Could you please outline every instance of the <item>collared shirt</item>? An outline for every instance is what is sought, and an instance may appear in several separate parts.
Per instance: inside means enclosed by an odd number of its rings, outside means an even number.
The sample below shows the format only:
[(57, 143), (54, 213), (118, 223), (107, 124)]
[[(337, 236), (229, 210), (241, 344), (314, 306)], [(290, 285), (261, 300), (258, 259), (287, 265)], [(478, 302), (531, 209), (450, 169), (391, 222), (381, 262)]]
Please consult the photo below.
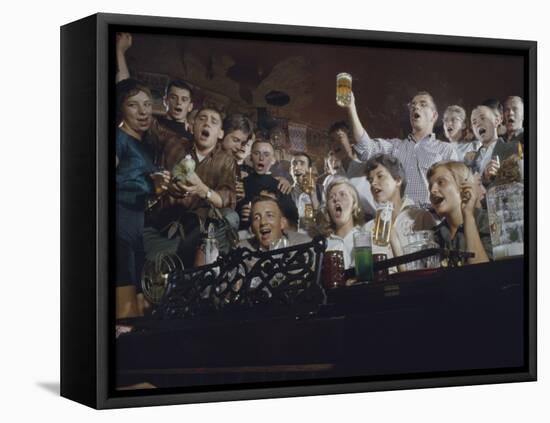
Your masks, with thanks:
[(371, 139), (365, 131), (358, 141), (354, 146), (359, 158), (363, 161), (367, 161), (371, 157), (379, 153), (389, 154), (399, 159), (403, 166), (407, 177), (407, 185), (405, 193), (410, 198), (418, 205), (422, 206), (429, 203), (429, 197), (427, 175), (428, 169), (435, 163), (445, 160), (457, 160), (458, 158), (456, 151), (451, 144), (437, 140), (433, 133), (416, 142), (412, 134), (405, 139)]
[(153, 194), (153, 182), (150, 175), (156, 171), (156, 167), (153, 163), (153, 157), (152, 148), (143, 141), (132, 137), (121, 129), (117, 127), (116, 138), (116, 154), (119, 161), (116, 171), (116, 201), (130, 207), (144, 210), (147, 195)]
[(517, 130), (513, 131), (510, 135), (506, 134), (503, 137), (505, 142), (510, 143), (510, 142), (514, 142), (516, 141), (522, 143), (520, 144), (524, 144), (524, 128), (518, 128)]
[[(445, 218), (438, 225), (434, 227), (434, 236), (435, 240), (440, 246), (442, 248), (453, 250), (466, 251), (466, 242), (463, 224), (459, 226), (453, 238), (451, 238), (451, 230)], [(493, 255), (488, 217), (487, 214), (484, 210), (475, 208), (474, 217), (481, 241), (485, 251), (490, 259)]]
[(492, 142), (487, 146), (483, 145), (478, 149), (478, 153), (476, 156), (474, 165), (476, 170), (483, 174), (492, 157), (494, 149), (498, 141), (496, 140)]
[(461, 141), (454, 143), (454, 142), (450, 144), (455, 148), (459, 161), (464, 161), (466, 153), (473, 151), (477, 152), (482, 143), (478, 140), (471, 141)]
[[(286, 247), (288, 247), (306, 243), (311, 242), (312, 238), (305, 234), (300, 233), (292, 231), (287, 231), (287, 233), (282, 235), (286, 240)], [(256, 237), (250, 238), (239, 241), (239, 247), (244, 247), (252, 250), (259, 251), (263, 251), (264, 249), (260, 244)]]

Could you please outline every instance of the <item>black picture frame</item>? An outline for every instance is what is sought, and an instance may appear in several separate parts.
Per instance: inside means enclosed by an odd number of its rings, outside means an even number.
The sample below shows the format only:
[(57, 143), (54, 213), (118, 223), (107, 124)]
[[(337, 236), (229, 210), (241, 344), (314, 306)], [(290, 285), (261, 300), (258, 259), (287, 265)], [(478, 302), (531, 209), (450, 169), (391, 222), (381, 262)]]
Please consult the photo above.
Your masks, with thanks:
[[(532, 41), (524, 41), (336, 29), (112, 14), (97, 14), (61, 27), (61, 391), (61, 395), (94, 408), (111, 408), (342, 393), (510, 382), (535, 381), (537, 376), (536, 337), (536, 234), (537, 226), (536, 177), (537, 43)], [(116, 392), (111, 384), (116, 363), (113, 344), (114, 299), (109, 287), (109, 275), (112, 270), (112, 200), (114, 158), (108, 141), (113, 123), (108, 111), (114, 105), (112, 79), (114, 60), (108, 43), (116, 28), (132, 27), (165, 33), (188, 31), (194, 35), (239, 36), (260, 40), (297, 40), (313, 43), (340, 43), (397, 48), (411, 48), (444, 51), (514, 54), (524, 58), (525, 138), (528, 146), (525, 158), (527, 186), (525, 193), (526, 239), (523, 266), (524, 278), (521, 282), (523, 301), (518, 305), (524, 319), (521, 327), (522, 339), (514, 339), (522, 345), (523, 364), (512, 368), (474, 369), (467, 371), (440, 371), (406, 376), (396, 375), (269, 383), (257, 383), (244, 386), (233, 385), (227, 389), (216, 387)]]

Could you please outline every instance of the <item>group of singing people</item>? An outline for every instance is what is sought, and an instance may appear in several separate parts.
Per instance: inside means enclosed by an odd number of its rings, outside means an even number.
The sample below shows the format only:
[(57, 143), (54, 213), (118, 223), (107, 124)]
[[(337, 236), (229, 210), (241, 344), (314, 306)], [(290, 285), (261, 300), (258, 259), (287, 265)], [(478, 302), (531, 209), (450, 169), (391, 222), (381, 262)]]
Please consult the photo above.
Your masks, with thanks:
[[(149, 307), (141, 288), (141, 271), (146, 260), (153, 260), (160, 254), (176, 254), (186, 268), (208, 263), (204, 239), (214, 237), (219, 254), (227, 254), (238, 245), (253, 249), (266, 250), (308, 242), (317, 234), (325, 235), (328, 249), (338, 246), (343, 250), (346, 269), (353, 266), (353, 233), (372, 229), (374, 212), (379, 203), (393, 204), (391, 240), (386, 248), (373, 244), (373, 253), (382, 252), (389, 258), (402, 255), (411, 231), (431, 229), (440, 247), (473, 252), (468, 264), (485, 262), (491, 259), (492, 249), (484, 195), (493, 182), (502, 160), (518, 152), (518, 143), (523, 143), (523, 103), (520, 97), (508, 97), (503, 105), (492, 99), (473, 108), (468, 122), (465, 110), (457, 105), (448, 106), (442, 116), (446, 141), (435, 139), (434, 126), (439, 116), (435, 101), (428, 92), (417, 92), (408, 105), (411, 133), (406, 139), (372, 138), (359, 118), (353, 93), (348, 106), (342, 106), (348, 118), (329, 127), (329, 147), (321, 173), (307, 152), (290, 150), (284, 128), (276, 127), (268, 131), (255, 130), (253, 122), (243, 114), (224, 115), (213, 107), (196, 107), (192, 86), (181, 80), (172, 80), (166, 88), (164, 99), (166, 115), (153, 117), (153, 100), (150, 88), (130, 77), (124, 54), (132, 44), (131, 34), (117, 34), (117, 43), (116, 216), (116, 284), (117, 318), (140, 316)], [(190, 158), (194, 165), (180, 176), (174, 175)]]

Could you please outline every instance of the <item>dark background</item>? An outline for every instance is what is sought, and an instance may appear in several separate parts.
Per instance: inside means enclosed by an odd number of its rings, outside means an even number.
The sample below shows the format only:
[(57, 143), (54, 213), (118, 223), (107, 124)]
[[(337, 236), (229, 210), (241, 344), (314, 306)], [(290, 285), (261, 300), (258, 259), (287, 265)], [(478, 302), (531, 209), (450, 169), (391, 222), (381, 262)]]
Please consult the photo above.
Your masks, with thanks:
[[(441, 116), (437, 125), (439, 133), (443, 111), (448, 105), (457, 104), (463, 106), (469, 114), (473, 107), (488, 98), (504, 99), (510, 95), (524, 96), (524, 58), (518, 55), (454, 52), (355, 46), (344, 46), (287, 42), (259, 41), (165, 35), (133, 34), (133, 47), (126, 53), (131, 73), (140, 72), (163, 74), (170, 78), (183, 78), (199, 88), (198, 102), (212, 99), (228, 112), (239, 111), (254, 116), (258, 108), (266, 108), (269, 115), (305, 124), (317, 131), (326, 130), (334, 121), (345, 119), (346, 113), (335, 104), (335, 81), (337, 72), (347, 72), (353, 75), (353, 85), (360, 118), (371, 135), (382, 137), (405, 137), (410, 129), (406, 104), (417, 91), (424, 90), (433, 94)], [(274, 106), (267, 103), (264, 96), (271, 91), (283, 91), (291, 99), (285, 106)]]

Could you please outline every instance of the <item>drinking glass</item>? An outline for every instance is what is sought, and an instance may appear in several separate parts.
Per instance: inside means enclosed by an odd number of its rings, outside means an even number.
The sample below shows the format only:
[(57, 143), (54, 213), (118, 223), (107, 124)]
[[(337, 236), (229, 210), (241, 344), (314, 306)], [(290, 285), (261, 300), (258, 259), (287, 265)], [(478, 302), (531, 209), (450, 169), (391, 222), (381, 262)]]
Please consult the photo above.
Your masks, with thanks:
[(339, 73), (336, 78), (336, 87), (337, 85), (336, 100), (337, 104), (343, 107), (347, 106), (351, 103), (352, 81), (352, 76), (347, 73)]
[(367, 231), (361, 231), (354, 234), (354, 251), (353, 249), (354, 256), (356, 276), (359, 282), (373, 282), (373, 262), (372, 253), (371, 232)]
[(373, 241), (376, 245), (381, 246), (385, 246), (389, 245), (392, 227), (392, 222), (393, 204), (388, 202), (389, 203), (383, 203), (379, 205), (376, 210), (376, 214), (374, 224), (374, 234)]

